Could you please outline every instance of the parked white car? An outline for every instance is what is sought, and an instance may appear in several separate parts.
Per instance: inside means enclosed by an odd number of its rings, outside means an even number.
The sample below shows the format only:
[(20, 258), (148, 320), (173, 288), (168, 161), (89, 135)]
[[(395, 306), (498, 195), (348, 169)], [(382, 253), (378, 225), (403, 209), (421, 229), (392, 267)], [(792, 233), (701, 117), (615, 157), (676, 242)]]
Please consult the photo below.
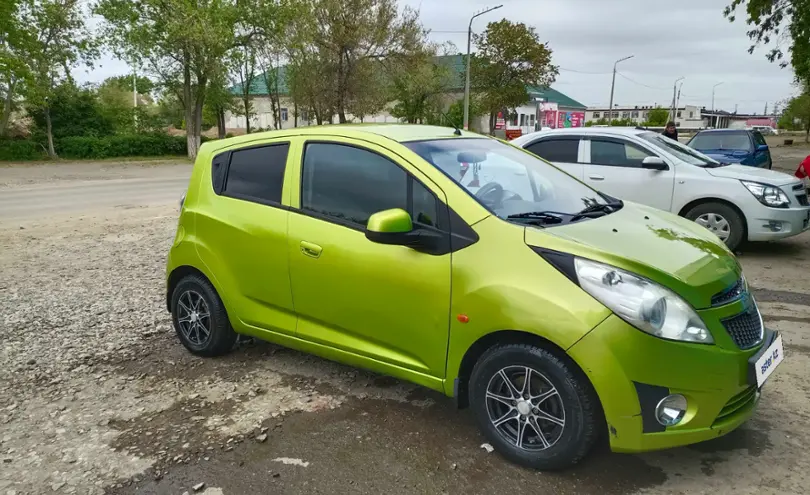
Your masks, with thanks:
[(802, 182), (794, 176), (761, 168), (723, 164), (684, 145), (656, 133), (641, 129), (608, 127), (604, 128), (574, 128), (535, 132), (517, 138), (511, 142), (545, 159), (596, 189), (615, 197), (669, 211), (695, 221), (715, 233), (733, 250), (744, 241), (767, 241), (789, 237), (807, 230), (810, 223), (810, 209), (807, 192)]

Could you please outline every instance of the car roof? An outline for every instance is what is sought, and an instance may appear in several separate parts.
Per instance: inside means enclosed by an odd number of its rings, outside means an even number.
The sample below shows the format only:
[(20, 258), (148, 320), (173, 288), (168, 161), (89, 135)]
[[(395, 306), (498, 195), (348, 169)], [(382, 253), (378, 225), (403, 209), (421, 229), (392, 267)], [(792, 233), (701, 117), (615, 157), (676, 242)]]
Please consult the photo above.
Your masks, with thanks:
[(699, 135), (701, 133), (747, 133), (752, 131), (754, 129), (707, 129), (698, 131)]
[(523, 135), (513, 140), (512, 142), (519, 145), (536, 139), (540, 137), (549, 136), (562, 136), (567, 134), (588, 135), (601, 135), (634, 136), (648, 132), (655, 132), (645, 129), (638, 129), (634, 127), (576, 127), (572, 128), (554, 129), (542, 131), (538, 131)]
[[(339, 124), (311, 126), (261, 132), (215, 141), (223, 146), (253, 142), (258, 139), (285, 136), (333, 136), (352, 137), (361, 139), (376, 138), (383, 138), (402, 143), (413, 141), (459, 137), (454, 128), (448, 127), (426, 125), (391, 123), (393, 124), (375, 123), (365, 124)], [(458, 131), (462, 137), (468, 137), (487, 138), (485, 136), (467, 131)]]

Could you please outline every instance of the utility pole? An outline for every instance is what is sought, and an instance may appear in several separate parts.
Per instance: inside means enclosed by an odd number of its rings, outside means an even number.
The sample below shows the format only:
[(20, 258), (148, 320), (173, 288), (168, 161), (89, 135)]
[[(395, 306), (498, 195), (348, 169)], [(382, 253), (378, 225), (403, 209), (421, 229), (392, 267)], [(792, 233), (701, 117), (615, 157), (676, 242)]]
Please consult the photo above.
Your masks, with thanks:
[(634, 57), (634, 55), (631, 55), (618, 60), (614, 64), (612, 79), (611, 89), (610, 94), (609, 111), (608, 116), (608, 125), (611, 125), (612, 120), (613, 106), (614, 93), (616, 72), (617, 72), (617, 64), (621, 62), (629, 59)]
[(768, 116), (768, 102), (765, 103), (764, 114), (762, 114)]
[[(712, 89), (712, 107), (711, 105), (712, 116), (713, 122), (712, 127), (715, 128), (717, 127), (717, 118), (715, 114), (714, 116), (715, 108), (715, 91), (716, 87), (723, 84), (723, 82), (721, 81), (713, 86)], [(735, 106), (735, 114), (736, 112), (736, 104)]]
[(677, 86), (678, 82), (679, 82), (685, 79), (685, 77), (681, 77), (677, 79), (676, 79), (673, 86), (672, 109), (671, 115), (671, 119), (670, 120), (674, 122), (676, 119), (676, 100)]
[(464, 130), (469, 130), (469, 110), (470, 90), (471, 68), (471, 45), (472, 23), (475, 18), (487, 13), (501, 8), (504, 5), (497, 5), (497, 6), (485, 9), (473, 15), (470, 20), (468, 28), (468, 34), (466, 74), (464, 101), (464, 113), (463, 126)]

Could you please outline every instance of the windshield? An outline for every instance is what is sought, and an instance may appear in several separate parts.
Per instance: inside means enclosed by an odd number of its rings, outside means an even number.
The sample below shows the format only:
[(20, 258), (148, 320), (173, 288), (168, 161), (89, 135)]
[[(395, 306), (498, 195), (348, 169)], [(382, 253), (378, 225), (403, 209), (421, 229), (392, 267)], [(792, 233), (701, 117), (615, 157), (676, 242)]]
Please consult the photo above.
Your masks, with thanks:
[(745, 132), (706, 132), (699, 133), (690, 141), (689, 145), (694, 148), (700, 150), (750, 150), (751, 144), (748, 134)]
[(693, 149), (674, 140), (653, 132), (639, 133), (639, 137), (656, 146), (663, 149), (680, 160), (691, 165), (703, 167), (715, 167), (721, 165), (717, 161)]
[(496, 140), (480, 138), (449, 139), (404, 143), (410, 149), (441, 170), (499, 217), (512, 220), (518, 217), (535, 219), (545, 217), (544, 223), (562, 223), (597, 216), (593, 210), (607, 209), (600, 214), (611, 213), (613, 203), (609, 203), (604, 196), (544, 161), (533, 155)]

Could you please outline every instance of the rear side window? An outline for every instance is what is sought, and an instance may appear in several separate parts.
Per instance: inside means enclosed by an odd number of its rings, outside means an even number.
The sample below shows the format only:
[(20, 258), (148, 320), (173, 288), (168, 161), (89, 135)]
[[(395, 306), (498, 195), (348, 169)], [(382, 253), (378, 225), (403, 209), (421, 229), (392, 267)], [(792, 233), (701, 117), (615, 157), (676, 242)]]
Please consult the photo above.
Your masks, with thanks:
[(579, 139), (546, 139), (529, 145), (526, 149), (534, 154), (552, 162), (578, 163), (578, 155)]
[(266, 204), (281, 204), (283, 181), (289, 147), (288, 143), (256, 147), (232, 151), (222, 194), (231, 197)]
[(710, 132), (698, 133), (689, 144), (690, 147), (699, 150), (745, 150), (747, 151), (751, 149), (751, 142), (747, 132), (743, 131), (735, 132)]

